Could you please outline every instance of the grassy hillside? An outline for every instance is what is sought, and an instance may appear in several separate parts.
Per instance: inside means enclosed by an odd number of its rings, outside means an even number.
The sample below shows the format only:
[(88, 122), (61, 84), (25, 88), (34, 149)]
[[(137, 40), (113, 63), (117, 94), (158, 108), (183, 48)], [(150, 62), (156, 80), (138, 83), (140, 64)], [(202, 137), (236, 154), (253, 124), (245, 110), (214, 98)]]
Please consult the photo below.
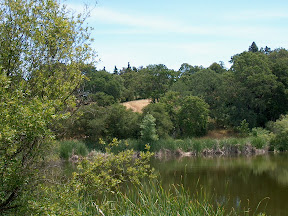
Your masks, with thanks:
[(138, 112), (141, 113), (143, 108), (147, 106), (149, 103), (150, 105), (151, 100), (149, 99), (145, 99), (141, 100), (138, 100), (121, 103), (128, 109), (132, 109), (134, 112)]

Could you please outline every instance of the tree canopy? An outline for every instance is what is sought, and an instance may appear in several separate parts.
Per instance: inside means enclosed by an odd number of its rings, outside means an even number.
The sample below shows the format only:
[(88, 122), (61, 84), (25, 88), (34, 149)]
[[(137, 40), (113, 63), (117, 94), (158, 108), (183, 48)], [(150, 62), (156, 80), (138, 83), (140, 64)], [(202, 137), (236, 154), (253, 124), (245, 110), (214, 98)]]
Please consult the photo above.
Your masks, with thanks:
[(93, 54), (90, 48), (89, 30), (83, 26), (84, 19), (80, 16), (76, 17), (55, 0), (21, 0), (13, 1), (3, 0), (0, 6), (0, 78), (1, 82), (0, 89), (1, 94), (0, 105), (0, 152), (0, 183), (1, 187), (0, 198), (0, 214), (10, 209), (17, 208), (25, 199), (20, 198), (33, 187), (33, 173), (38, 162), (43, 156), (43, 151), (48, 149), (47, 140), (53, 138), (52, 125), (60, 119), (67, 117), (66, 107), (74, 105), (73, 94), (74, 90), (79, 86), (83, 76), (80, 69), (83, 64), (91, 60)]

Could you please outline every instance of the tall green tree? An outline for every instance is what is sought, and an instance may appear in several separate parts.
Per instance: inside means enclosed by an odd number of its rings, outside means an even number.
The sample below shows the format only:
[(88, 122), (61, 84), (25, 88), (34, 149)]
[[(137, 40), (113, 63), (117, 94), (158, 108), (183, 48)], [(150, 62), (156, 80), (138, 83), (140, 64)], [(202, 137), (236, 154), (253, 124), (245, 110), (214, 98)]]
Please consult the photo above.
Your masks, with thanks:
[(187, 63), (183, 63), (180, 67), (179, 69), (180, 75), (181, 76), (188, 76), (193, 74), (201, 70), (201, 69), (205, 69), (204, 68), (203, 66), (193, 66)]
[(254, 52), (254, 53), (259, 51), (258, 47), (254, 41), (251, 45), (250, 47), (249, 45), (249, 52)]
[(143, 113), (144, 117), (146, 114), (151, 114), (155, 119), (157, 133), (160, 138), (167, 138), (170, 134), (171, 131), (173, 127), (173, 124), (167, 111), (164, 103), (151, 103), (143, 109)]
[(97, 71), (95, 67), (91, 66), (87, 66), (83, 71), (86, 76), (88, 79), (84, 82), (83, 87), (84, 85), (84, 92), (87, 96), (89, 100), (94, 102), (96, 101), (92, 99), (94, 98), (98, 98), (94, 95), (101, 92), (107, 94), (105, 95), (113, 96), (114, 100), (111, 103), (118, 101), (120, 101), (125, 88), (124, 85), (124, 81), (121, 77), (103, 70), (99, 71)]
[(272, 72), (269, 65), (269, 61), (267, 55), (259, 52), (256, 53), (252, 52), (244, 52), (239, 55), (235, 55), (232, 60), (231, 74), (227, 74), (223, 88), (223, 102), (226, 103), (226, 107), (229, 107), (228, 114), (231, 122), (235, 125), (239, 125), (242, 120), (246, 119), (250, 127), (260, 126), (264, 126), (266, 122), (272, 118), (269, 111), (273, 106), (274, 96), (279, 85), (277, 78)]
[(145, 86), (145, 90), (146, 98), (151, 98), (154, 102), (159, 100), (169, 89), (171, 86), (175, 81), (177, 77), (177, 75), (175, 71), (168, 69), (165, 65), (161, 64), (157, 65), (149, 65), (145, 68), (140, 71), (140, 73), (142, 73), (143, 80), (146, 84)]
[(286, 114), (288, 110), (287, 108), (288, 106), (288, 51), (284, 49), (276, 49), (271, 52), (270, 52), (268, 57), (270, 61), (269, 64), (271, 70), (273, 74), (277, 77), (278, 85), (276, 92), (274, 94), (273, 99), (273, 103), (271, 103), (271, 107), (269, 110), (270, 116), (272, 117), (271, 120), (274, 121), (279, 118), (281, 114)]
[(188, 96), (182, 99), (181, 108), (179, 111), (178, 117), (179, 119), (179, 125), (181, 133), (181, 135), (185, 137), (189, 137), (200, 136), (206, 134), (207, 130), (208, 119), (209, 113), (209, 106), (205, 101), (198, 97), (194, 96)]
[(209, 70), (210, 69), (216, 72), (217, 73), (222, 73), (226, 72), (226, 69), (224, 67), (224, 63), (223, 62), (219, 62), (221, 63), (219, 64), (215, 62), (209, 66)]
[(79, 85), (83, 76), (80, 70), (81, 66), (93, 57), (90, 47), (89, 30), (83, 26), (84, 19), (80, 16), (75, 17), (55, 0), (20, 0), (14, 1), (2, 0), (0, 8), (0, 58), (1, 66), (0, 77), (1, 81), (0, 90), (0, 172), (0, 214), (6, 214), (12, 211), (17, 215), (17, 207), (25, 205), (23, 196), (33, 189), (35, 168), (49, 147), (46, 141), (54, 137), (50, 127), (60, 119), (66, 116), (65, 109), (73, 104), (73, 92)]
[(119, 74), (118, 69), (115, 65), (114, 69), (113, 74), (118, 75)]

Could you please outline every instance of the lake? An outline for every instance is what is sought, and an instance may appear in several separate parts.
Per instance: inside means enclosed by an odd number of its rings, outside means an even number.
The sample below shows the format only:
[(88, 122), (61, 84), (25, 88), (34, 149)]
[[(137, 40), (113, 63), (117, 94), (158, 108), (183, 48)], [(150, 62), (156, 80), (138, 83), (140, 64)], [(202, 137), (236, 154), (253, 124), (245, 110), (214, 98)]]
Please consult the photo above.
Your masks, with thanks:
[(191, 191), (192, 193), (203, 189), (207, 194), (212, 196), (215, 203), (224, 205), (228, 208), (242, 208), (250, 211), (251, 215), (256, 212), (264, 212), (269, 215), (288, 215), (288, 154), (270, 154), (266, 155), (247, 157), (243, 156), (235, 157), (214, 157), (210, 158), (200, 157), (190, 157), (165, 160), (154, 159), (151, 161), (152, 165), (160, 174), (164, 189), (170, 184), (183, 184), (184, 188)]

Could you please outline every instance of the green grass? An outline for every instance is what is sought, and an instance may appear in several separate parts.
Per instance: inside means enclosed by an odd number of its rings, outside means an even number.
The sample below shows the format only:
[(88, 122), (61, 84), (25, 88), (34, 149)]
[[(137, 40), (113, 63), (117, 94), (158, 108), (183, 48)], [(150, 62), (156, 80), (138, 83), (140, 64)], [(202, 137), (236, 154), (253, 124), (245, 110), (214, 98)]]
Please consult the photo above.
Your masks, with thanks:
[[(146, 142), (140, 139), (133, 139), (121, 140), (118, 146), (114, 146), (111, 150), (115, 153), (129, 149), (133, 149), (136, 151), (145, 151), (145, 145), (148, 144), (150, 145), (150, 152), (158, 152), (161, 150), (166, 149), (172, 151), (176, 151), (178, 148), (185, 152), (193, 151), (197, 154), (202, 152), (205, 149), (215, 150), (220, 148), (221, 149), (228, 149), (236, 148), (242, 151), (246, 145), (250, 145), (258, 149), (263, 149), (267, 148), (270, 144), (270, 136), (262, 133), (258, 133), (256, 134), (252, 134), (247, 137), (232, 137), (219, 139), (211, 138), (196, 138), (174, 139), (172, 138), (160, 139), (156, 141)], [(91, 151), (93, 149), (104, 152), (106, 147), (98, 143), (89, 142), (87, 145)], [(257, 130), (255, 128), (254, 132)]]
[[(245, 145), (251, 145), (257, 148), (264, 148), (269, 145), (269, 141), (261, 137), (255, 137), (251, 136), (251, 137), (242, 138), (238, 138), (214, 139), (210, 138), (202, 139), (193, 138), (189, 139), (174, 139), (170, 138), (166, 139), (160, 139), (156, 141), (148, 143), (151, 147), (150, 151), (154, 152), (158, 152), (162, 149), (167, 149), (173, 151), (180, 149), (183, 151), (192, 151), (197, 153), (201, 153), (205, 149), (216, 149), (221, 148), (228, 149), (232, 147), (237, 147), (241, 151)], [(137, 151), (143, 151), (147, 143), (140, 140), (136, 140), (128, 139), (130, 140), (123, 141), (115, 151), (123, 150), (126, 148), (133, 149)]]
[(188, 192), (184, 190), (183, 186), (171, 185), (168, 190), (163, 189), (160, 185), (161, 184), (153, 183), (151, 184), (143, 184), (137, 189), (130, 188), (124, 193), (119, 193), (115, 196), (115, 200), (109, 203), (109, 208), (105, 211), (106, 215), (160, 215), (158, 216), (174, 215), (227, 215), (224, 207), (218, 206), (219, 207), (211, 205), (208, 200), (205, 196), (194, 198)]
[(257, 213), (261, 209), (251, 210), (247, 211), (248, 207), (240, 208), (236, 210), (233, 208), (228, 208), (225, 203), (216, 203), (213, 194), (207, 194), (203, 188), (197, 188), (195, 193), (192, 194), (184, 189), (183, 185), (170, 185), (169, 188), (163, 188), (160, 182), (156, 181), (150, 181), (137, 186), (128, 186), (121, 191), (119, 191), (113, 194), (109, 193), (105, 194), (101, 201), (98, 200), (92, 197), (85, 197), (78, 206), (79, 210), (86, 213), (85, 215), (101, 215), (100, 210), (105, 215), (114, 216), (118, 215), (133, 216), (159, 216), (176, 215), (186, 216), (194, 215), (192, 216), (229, 215), (262, 215)]
[(61, 140), (63, 141), (58, 141), (59, 145), (59, 154), (60, 158), (67, 160), (71, 157), (72, 153), (73, 154), (81, 156), (85, 156), (88, 154), (88, 150), (85, 144), (85, 143), (82, 142), (77, 140)]

